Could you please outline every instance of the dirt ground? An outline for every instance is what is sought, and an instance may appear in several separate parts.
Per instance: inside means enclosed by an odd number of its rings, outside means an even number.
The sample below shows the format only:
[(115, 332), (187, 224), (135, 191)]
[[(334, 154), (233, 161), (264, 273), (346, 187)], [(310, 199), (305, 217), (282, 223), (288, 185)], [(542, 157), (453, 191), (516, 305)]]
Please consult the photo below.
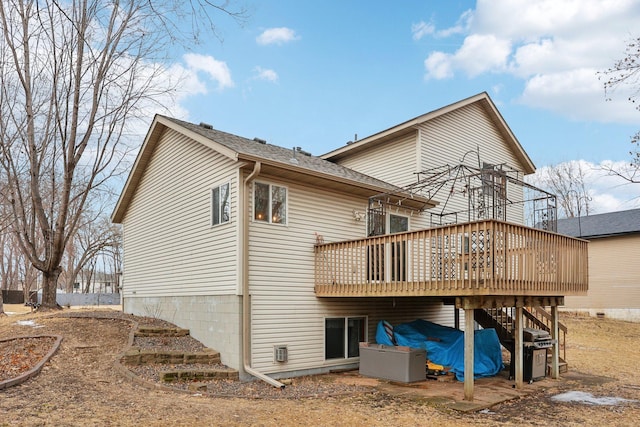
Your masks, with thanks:
[[(58, 334), (64, 337), (60, 349), (38, 376), (21, 385), (0, 391), (0, 426), (80, 425), (85, 426), (127, 426), (134, 425), (157, 426), (177, 425), (184, 426), (236, 425), (267, 426), (308, 425), (363, 426), (408, 426), (423, 425), (456, 426), (474, 425), (505, 426), (528, 425), (575, 426), (579, 425), (626, 426), (636, 425), (640, 415), (640, 375), (637, 370), (640, 359), (640, 324), (575, 316), (564, 314), (562, 320), (569, 328), (567, 352), (571, 375), (527, 397), (501, 404), (477, 413), (462, 413), (414, 398), (388, 394), (380, 391), (316, 398), (296, 398), (275, 400), (239, 398), (219, 398), (157, 390), (149, 390), (127, 380), (113, 368), (113, 362), (127, 344), (131, 323), (121, 320), (61, 317), (70, 311), (66, 310), (58, 314), (33, 313), (17, 314), (0, 318), (0, 339), (27, 335)], [(619, 398), (628, 400), (611, 404), (556, 401), (553, 397), (568, 391), (589, 393), (595, 398)]]

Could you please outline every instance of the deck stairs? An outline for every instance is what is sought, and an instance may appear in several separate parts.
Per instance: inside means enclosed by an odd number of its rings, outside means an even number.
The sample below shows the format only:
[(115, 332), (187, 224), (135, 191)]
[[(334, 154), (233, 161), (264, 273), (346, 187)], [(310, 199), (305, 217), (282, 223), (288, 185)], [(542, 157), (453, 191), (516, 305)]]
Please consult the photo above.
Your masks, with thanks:
[[(492, 309), (478, 309), (474, 310), (474, 317), (476, 322), (484, 328), (491, 328), (495, 329), (502, 346), (511, 353), (514, 345), (513, 332), (515, 325), (515, 308), (494, 308)], [(524, 321), (524, 327), (544, 330), (550, 333), (552, 317), (550, 313), (543, 307), (526, 307), (523, 309)], [(568, 365), (566, 359), (566, 337), (567, 329), (566, 325), (559, 323), (559, 342), (560, 348), (559, 367), (560, 373), (565, 373), (568, 369)], [(549, 365), (551, 362), (551, 349), (549, 349), (547, 355)]]

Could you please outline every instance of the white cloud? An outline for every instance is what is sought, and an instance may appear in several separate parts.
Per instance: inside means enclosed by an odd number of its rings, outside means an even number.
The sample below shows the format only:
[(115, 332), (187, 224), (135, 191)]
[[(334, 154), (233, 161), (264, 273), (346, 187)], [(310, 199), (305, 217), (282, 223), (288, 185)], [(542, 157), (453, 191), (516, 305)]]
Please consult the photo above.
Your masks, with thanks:
[(258, 44), (263, 45), (277, 44), (279, 45), (299, 39), (294, 30), (284, 27), (277, 28), (271, 28), (266, 30), (257, 37), (256, 40)]
[(453, 77), (454, 74), (453, 69), (453, 65), (451, 59), (451, 55), (441, 52), (434, 52), (423, 62), (427, 71), (425, 78), (442, 79)]
[(492, 35), (473, 35), (466, 38), (461, 48), (453, 54), (448, 54), (438, 51), (431, 53), (425, 61), (426, 75), (427, 78), (443, 79), (453, 77), (456, 69), (464, 70), (469, 76), (473, 77), (485, 72), (492, 72), (506, 70), (508, 58), (510, 51), (510, 44), (509, 40), (499, 39)]
[(411, 31), (413, 35), (413, 39), (417, 41), (423, 38), (424, 36), (432, 34), (435, 32), (435, 28), (433, 24), (429, 23), (424, 23), (426, 22), (422, 21), (417, 24), (413, 24), (411, 27)]
[(629, 88), (621, 88), (614, 95), (614, 101), (605, 104), (603, 84), (596, 73), (612, 66), (615, 60), (623, 58), (626, 45), (630, 38), (637, 36), (637, 24), (640, 20), (640, 9), (636, 0), (478, 0), (475, 9), (462, 14), (454, 27), (442, 29), (432, 28), (422, 36), (443, 37), (453, 34), (465, 34), (462, 44), (452, 51), (431, 51), (425, 61), (425, 77), (429, 79), (449, 79), (460, 73), (473, 77), (487, 73), (501, 73), (523, 80), (525, 88), (520, 100), (525, 104), (552, 110), (577, 119), (622, 123), (637, 122), (637, 117), (627, 100)]
[(269, 69), (265, 69), (259, 66), (258, 66), (254, 68), (254, 70), (256, 74), (254, 78), (258, 80), (263, 80), (273, 82), (277, 82), (279, 77), (277, 73), (273, 70)]
[(633, 104), (628, 102), (626, 97), (617, 96), (608, 101), (604, 97), (602, 82), (598, 80), (597, 69), (572, 69), (566, 71), (535, 75), (526, 81), (524, 90), (520, 98), (522, 104), (549, 110), (576, 120), (590, 120), (608, 123), (625, 123), (634, 124), (638, 122), (638, 113)]
[(154, 87), (158, 93), (154, 102), (144, 106), (148, 113), (145, 117), (152, 117), (156, 113), (171, 115), (169, 116), (189, 120), (189, 113), (183, 106), (185, 100), (196, 95), (208, 94), (207, 80), (200, 77), (202, 72), (215, 82), (218, 90), (229, 88), (234, 86), (229, 69), (225, 63), (209, 56), (194, 54), (187, 54), (183, 56), (184, 64), (175, 63), (168, 67), (158, 64), (155, 73), (163, 75)]
[(467, 10), (461, 15), (456, 24), (452, 27), (446, 28), (442, 30), (435, 30), (434, 36), (438, 38), (444, 38), (459, 34), (463, 34), (467, 32), (471, 23), (473, 19), (473, 10)]
[(222, 90), (223, 89), (233, 87), (234, 83), (231, 77), (231, 73), (226, 63), (222, 61), (218, 61), (213, 56), (188, 53), (183, 56), (189, 70), (196, 74), (199, 72), (204, 72), (213, 80), (218, 83), (218, 89)]
[(505, 39), (501, 39), (493, 35), (485, 35), (475, 34), (466, 38), (462, 46), (456, 53), (454, 58), (457, 66), (461, 67), (471, 76), (475, 76), (484, 72), (491, 71), (503, 71), (506, 67), (509, 54), (511, 50), (511, 44), (509, 40)]

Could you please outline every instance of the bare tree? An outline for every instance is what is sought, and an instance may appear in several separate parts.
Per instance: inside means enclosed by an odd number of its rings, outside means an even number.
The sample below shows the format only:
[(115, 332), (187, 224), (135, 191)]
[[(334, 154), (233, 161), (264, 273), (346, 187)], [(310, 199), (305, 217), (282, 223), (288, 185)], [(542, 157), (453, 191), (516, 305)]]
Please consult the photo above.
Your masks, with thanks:
[(37, 294), (39, 290), (38, 283), (38, 270), (29, 261), (25, 256), (21, 256), (18, 265), (20, 269), (19, 273), (23, 291), (23, 295), (25, 302), (34, 299), (34, 302), (37, 302)]
[(219, 6), (208, 0), (186, 0), (170, 2), (154, 2), (146, 0), (85, 0), (78, 2), (64, 2), (53, 0), (3, 0), (0, 5), (0, 161), (7, 180), (6, 198), (12, 210), (12, 228), (22, 251), (34, 267), (42, 273), (42, 308), (56, 308), (56, 289), (65, 249), (77, 231), (90, 194), (103, 188), (113, 176), (121, 171), (120, 165), (127, 153), (124, 135), (149, 114), (148, 107), (171, 93), (174, 87), (168, 84), (161, 61), (172, 43), (197, 40), (202, 29), (215, 31), (211, 13), (220, 11), (235, 18), (245, 18), (245, 11), (232, 11), (226, 2)]
[(112, 223), (112, 237), (111, 245), (104, 250), (106, 261), (110, 268), (110, 272), (109, 273), (113, 279), (113, 293), (120, 293), (120, 281), (122, 270), (122, 227)]
[(68, 266), (65, 272), (65, 287), (67, 292), (71, 291), (79, 273), (91, 262), (97, 257), (102, 255), (105, 249), (115, 245), (117, 227), (110, 222), (109, 218), (103, 215), (96, 218), (89, 218), (77, 231), (74, 237), (70, 243), (73, 247), (73, 250), (67, 250)]
[[(8, 230), (8, 216), (5, 208), (0, 198), (0, 248), (2, 248), (2, 256), (0, 260), (0, 316), (5, 316), (2, 291), (5, 287), (5, 283), (9, 274), (8, 272), (9, 268), (6, 261), (7, 257), (6, 255), (9, 248), (7, 247), (8, 235), (7, 228)], [(0, 190), (5, 191), (4, 184), (1, 178), (0, 181)]]
[[(17, 289), (18, 273), (18, 262), (19, 254), (17, 253), (17, 249), (13, 242), (12, 236), (0, 225), (0, 248), (2, 248), (2, 252), (0, 255), (0, 290), (6, 290)], [(0, 314), (3, 314), (3, 298), (0, 294)]]
[[(640, 111), (640, 104), (638, 101), (640, 94), (640, 37), (629, 41), (627, 45), (624, 58), (616, 61), (613, 66), (608, 69), (601, 74), (600, 78), (604, 80), (605, 95), (607, 100), (611, 100), (616, 89), (624, 87), (630, 89), (628, 100), (635, 105), (635, 108)], [(640, 183), (640, 130), (630, 137), (633, 147), (629, 153), (632, 157), (627, 169), (616, 169), (610, 166), (604, 166), (604, 169), (611, 174), (622, 178), (631, 183)]]
[(578, 161), (572, 161), (549, 166), (538, 169), (535, 175), (527, 178), (529, 182), (557, 196), (556, 197), (559, 218), (566, 217), (577, 217), (591, 214), (591, 200), (588, 189), (585, 183), (585, 176), (586, 172), (582, 164)]

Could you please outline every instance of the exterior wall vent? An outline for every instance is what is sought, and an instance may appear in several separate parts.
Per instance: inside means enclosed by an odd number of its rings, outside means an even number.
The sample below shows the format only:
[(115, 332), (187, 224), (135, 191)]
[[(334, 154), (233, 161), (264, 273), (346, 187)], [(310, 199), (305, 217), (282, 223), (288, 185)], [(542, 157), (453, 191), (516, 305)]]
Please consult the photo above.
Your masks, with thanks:
[(274, 360), (277, 362), (287, 362), (288, 360), (288, 349), (286, 345), (281, 345), (277, 346), (274, 346)]

